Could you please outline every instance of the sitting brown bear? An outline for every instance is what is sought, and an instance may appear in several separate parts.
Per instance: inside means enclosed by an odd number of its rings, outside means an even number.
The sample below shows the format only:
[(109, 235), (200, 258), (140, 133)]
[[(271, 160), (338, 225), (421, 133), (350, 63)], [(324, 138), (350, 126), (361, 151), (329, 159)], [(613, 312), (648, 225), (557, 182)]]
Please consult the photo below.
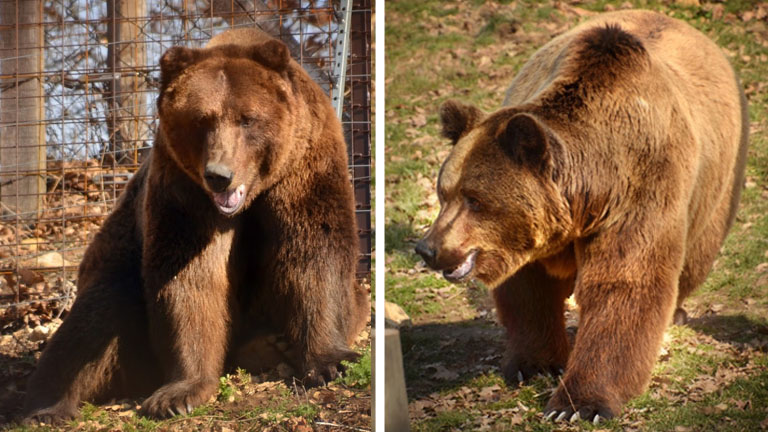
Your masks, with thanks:
[(87, 250), (79, 271), (79, 293), (70, 313), (48, 345), (28, 386), (24, 412), (28, 419), (54, 421), (76, 415), (79, 402), (151, 395), (142, 404), (142, 413), (156, 418), (190, 411), (215, 393), (224, 367), (251, 338), (266, 331), (281, 334), (292, 344), (294, 365), (303, 375), (307, 386), (335, 377), (339, 362), (357, 357), (348, 347), (370, 316), (368, 294), (357, 288), (354, 278), (357, 247), (353, 197), (341, 127), (328, 98), (291, 57), (286, 45), (254, 29), (224, 32), (202, 49), (172, 48), (161, 57), (161, 88), (158, 100), (159, 124), (155, 146)]
[[(648, 381), (665, 330), (683, 301), (706, 277), (735, 215), (744, 176), (748, 128), (746, 102), (737, 77), (719, 48), (704, 36), (682, 22), (648, 11), (623, 11), (600, 16), (552, 40), (533, 56), (513, 81), (502, 110), (487, 115), (474, 107), (450, 101), (440, 108), (444, 134), (455, 146), (441, 168), (437, 190), (441, 206), (439, 216), (416, 249), (429, 265), (454, 282), (474, 277), (492, 286), (499, 318), (508, 330), (509, 346), (503, 371), (507, 381), (518, 382), (538, 372), (563, 371), (565, 376), (543, 412), (548, 418), (597, 420), (617, 415), (623, 403), (641, 392)], [(564, 300), (573, 293), (580, 308), (580, 327), (571, 348), (564, 324)]]

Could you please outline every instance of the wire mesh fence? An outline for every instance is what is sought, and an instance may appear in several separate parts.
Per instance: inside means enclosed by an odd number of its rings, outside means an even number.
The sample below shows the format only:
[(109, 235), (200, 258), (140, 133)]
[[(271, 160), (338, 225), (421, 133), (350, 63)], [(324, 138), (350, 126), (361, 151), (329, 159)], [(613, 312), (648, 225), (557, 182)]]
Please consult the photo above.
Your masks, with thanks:
[[(201, 47), (213, 36), (230, 28), (257, 27), (287, 43), (294, 57), (329, 95), (343, 87), (341, 116), (348, 148), (350, 177), (354, 187), (361, 248), (358, 277), (369, 278), (371, 255), (370, 135), (371, 129), (371, 0), (170, 0), (156, 1), (134, 0), (0, 0), (0, 276), (0, 326), (18, 319), (35, 307), (41, 312), (61, 314), (74, 296), (77, 266), (89, 240), (95, 234), (128, 180), (151, 148), (156, 121), (155, 102), (159, 81), (158, 58), (171, 46)], [(338, 68), (341, 54), (346, 57), (345, 71)]]

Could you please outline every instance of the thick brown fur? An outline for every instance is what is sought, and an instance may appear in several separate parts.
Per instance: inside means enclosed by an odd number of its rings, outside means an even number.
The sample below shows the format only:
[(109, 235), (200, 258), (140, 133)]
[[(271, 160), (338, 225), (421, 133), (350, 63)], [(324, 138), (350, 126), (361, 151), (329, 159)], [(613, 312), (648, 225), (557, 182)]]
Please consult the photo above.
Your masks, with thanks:
[[(340, 361), (357, 357), (348, 347), (370, 316), (368, 294), (357, 287), (354, 280), (357, 246), (353, 199), (342, 132), (328, 98), (290, 56), (285, 45), (254, 29), (230, 31), (215, 37), (205, 49), (172, 48), (161, 58), (162, 79), (158, 105), (160, 121), (153, 153), (131, 180), (115, 209), (89, 247), (80, 267), (77, 298), (69, 315), (49, 343), (27, 388), (26, 418), (56, 422), (76, 415), (80, 401), (100, 401), (108, 398), (149, 396), (142, 404), (142, 413), (156, 418), (186, 412), (211, 398), (228, 361), (241, 356), (243, 347), (263, 346), (250, 341), (269, 333), (280, 335), (290, 344), (290, 359), (306, 385), (316, 385), (335, 376)], [(231, 169), (232, 188), (238, 184), (245, 192), (237, 207), (228, 214), (216, 206), (214, 187), (207, 177), (209, 165)], [(265, 360), (249, 364), (272, 364), (273, 353), (263, 353)]]
[[(457, 102), (447, 102), (441, 110), (445, 133), (455, 145), (441, 170), (437, 188), (442, 210), (417, 250), (429, 264), (453, 279), (477, 278), (492, 286), (500, 320), (509, 332), (509, 347), (503, 373), (512, 383), (538, 372), (564, 370), (563, 380), (549, 402), (544, 413), (571, 418), (577, 411), (582, 419), (615, 416), (625, 402), (642, 391), (649, 378), (665, 329), (687, 295), (703, 282), (734, 219), (743, 180), (747, 145), (748, 122), (745, 98), (733, 70), (715, 44), (684, 23), (653, 12), (625, 11), (602, 15), (558, 37), (536, 52), (515, 78), (502, 109), (488, 116)], [(580, 326), (572, 348), (564, 328), (563, 301), (573, 292), (580, 307)]]

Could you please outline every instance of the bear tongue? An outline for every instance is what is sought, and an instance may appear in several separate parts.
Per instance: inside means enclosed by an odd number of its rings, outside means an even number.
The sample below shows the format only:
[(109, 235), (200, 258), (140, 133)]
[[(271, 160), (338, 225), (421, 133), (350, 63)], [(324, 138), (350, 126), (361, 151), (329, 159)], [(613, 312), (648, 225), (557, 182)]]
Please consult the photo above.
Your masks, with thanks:
[(213, 194), (214, 200), (220, 210), (224, 213), (231, 213), (238, 209), (244, 196), (245, 189), (245, 185), (241, 184), (235, 189)]
[(445, 278), (452, 281), (457, 281), (467, 276), (473, 269), (475, 264), (475, 260), (477, 255), (477, 250), (473, 250), (467, 257), (464, 262), (457, 267), (451, 271), (445, 270), (443, 273)]

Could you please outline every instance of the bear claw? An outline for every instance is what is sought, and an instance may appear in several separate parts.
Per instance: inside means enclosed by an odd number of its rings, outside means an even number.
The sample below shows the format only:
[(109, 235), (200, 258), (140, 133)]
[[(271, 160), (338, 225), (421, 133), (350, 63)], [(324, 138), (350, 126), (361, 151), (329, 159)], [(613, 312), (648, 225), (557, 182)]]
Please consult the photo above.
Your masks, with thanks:
[(55, 406), (37, 410), (24, 418), (21, 422), (24, 425), (38, 425), (41, 423), (48, 425), (59, 425), (66, 422), (66, 421), (77, 417), (78, 413), (77, 409), (70, 406)]
[(599, 424), (599, 422), (610, 417), (601, 416), (599, 413), (595, 413), (593, 418), (589, 415), (582, 416), (581, 411), (574, 412), (572, 409), (567, 409), (563, 411), (553, 410), (544, 414), (544, 419), (558, 422), (565, 420), (570, 423), (575, 423), (581, 420), (591, 421), (595, 425)]
[(181, 381), (165, 385), (156, 391), (142, 403), (140, 414), (144, 416), (161, 419), (178, 415), (185, 415), (192, 411), (192, 407), (205, 402), (209, 395), (215, 393), (214, 380), (206, 380), (204, 381)]
[(558, 375), (562, 375), (562, 370), (555, 367), (545, 367), (541, 368), (535, 367), (524, 367), (522, 368), (506, 368), (507, 372), (504, 373), (506, 384), (514, 387), (522, 384), (526, 381), (533, 378), (538, 377), (548, 378), (551, 379)]

